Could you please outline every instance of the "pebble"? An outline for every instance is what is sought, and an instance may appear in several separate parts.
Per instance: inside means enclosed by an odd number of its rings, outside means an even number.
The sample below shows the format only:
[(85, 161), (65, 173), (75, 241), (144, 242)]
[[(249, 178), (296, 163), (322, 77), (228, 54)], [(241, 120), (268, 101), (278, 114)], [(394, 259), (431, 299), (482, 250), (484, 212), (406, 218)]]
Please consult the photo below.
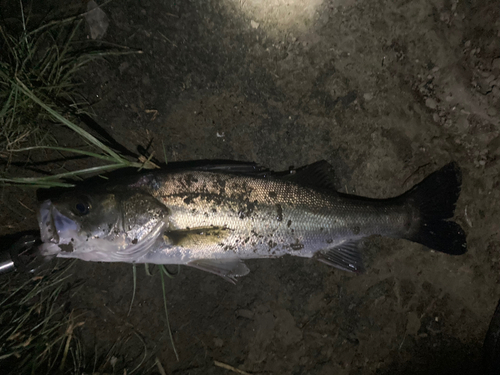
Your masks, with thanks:
[(500, 69), (500, 58), (497, 58), (493, 60), (492, 65), (492, 69)]
[(491, 85), (487, 82), (483, 80), (479, 80), (481, 81), (478, 81), (478, 88), (480, 93), (484, 95), (488, 94), (491, 90)]
[(489, 84), (493, 84), (492, 83), (495, 79), (496, 78), (494, 74), (490, 74), (486, 79), (485, 81)]
[(252, 311), (245, 309), (241, 309), (236, 311), (236, 315), (239, 317), (242, 317), (248, 319), (253, 319), (254, 314)]
[(489, 116), (493, 116), (492, 117), (496, 116), (498, 112), (497, 111), (494, 107), (490, 107), (487, 112)]
[(500, 88), (496, 87), (493, 87), (492, 92), (491, 90), (491, 94), (495, 97), (500, 97)]
[(461, 132), (463, 132), (467, 131), (469, 127), (469, 123), (467, 119), (467, 117), (463, 116), (457, 120), (456, 125), (457, 129)]
[(253, 29), (257, 29), (258, 28), (260, 24), (257, 22), (253, 20), (250, 21), (251, 26)]
[(437, 104), (435, 100), (431, 98), (427, 98), (425, 102), (425, 104), (428, 108), (432, 109), (436, 109), (437, 105)]
[(363, 96), (363, 98), (367, 101), (368, 101), (372, 100), (374, 96), (373, 93), (365, 93)]

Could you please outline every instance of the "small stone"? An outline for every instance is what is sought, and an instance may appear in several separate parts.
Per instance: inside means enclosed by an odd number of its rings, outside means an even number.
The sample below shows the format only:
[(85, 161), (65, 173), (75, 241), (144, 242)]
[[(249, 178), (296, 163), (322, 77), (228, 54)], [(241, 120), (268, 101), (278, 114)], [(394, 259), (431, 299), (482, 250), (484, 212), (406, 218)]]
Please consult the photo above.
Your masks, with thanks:
[(497, 111), (494, 107), (490, 107), (487, 112), (489, 116), (493, 117), (497, 115), (498, 112)]
[(471, 41), (469, 40), (467, 41), (466, 41), (464, 45), (466, 47), (464, 48), (469, 48), (471, 45)]
[(258, 28), (260, 24), (257, 22), (253, 20), (250, 21), (251, 26), (253, 29), (257, 29)]
[(492, 155), (499, 155), (500, 153), (500, 135), (499, 135), (489, 142), (487, 147), (488, 147), (487, 151)]
[(240, 317), (248, 319), (253, 319), (254, 314), (252, 311), (245, 309), (239, 309), (241, 310), (237, 310), (236, 313), (237, 317)]
[(437, 104), (435, 100), (431, 98), (427, 98), (425, 102), (425, 104), (428, 108), (432, 109), (436, 109), (437, 105)]
[(491, 96), (492, 95), (495, 97), (500, 97), (500, 88), (495, 86), (495, 88), (494, 86), (491, 92)]
[(467, 131), (469, 127), (469, 123), (466, 116), (462, 116), (457, 120), (456, 125), (457, 129), (461, 132), (465, 132)]
[(494, 74), (490, 74), (486, 79), (485, 81), (489, 84), (492, 84), (496, 77)]
[(372, 100), (374, 96), (373, 93), (365, 93), (363, 96), (363, 98), (367, 101), (368, 101)]
[(118, 69), (120, 73), (121, 74), (122, 74), (129, 68), (130, 64), (127, 62), (123, 62), (119, 65)]
[(410, 312), (407, 316), (407, 320), (406, 333), (410, 335), (416, 335), (418, 332), (421, 326), (421, 322), (418, 315), (414, 312)]
[(492, 69), (500, 69), (500, 58), (497, 58), (493, 60), (492, 65)]
[(434, 122), (438, 123), (440, 122), (440, 118), (438, 114), (436, 112), (435, 114), (434, 112), (433, 117)]
[(484, 160), (480, 160), (479, 163), (479, 165), (484, 166), (486, 163), (486, 161)]
[(484, 70), (480, 71), (479, 70), (479, 75), (484, 78), (488, 78), (490, 75), (491, 74), (490, 71)]
[(477, 87), (479, 92), (484, 95), (488, 94), (491, 90), (492, 89), (490, 84), (484, 80), (480, 80), (479, 82), (478, 80), (478, 85)]

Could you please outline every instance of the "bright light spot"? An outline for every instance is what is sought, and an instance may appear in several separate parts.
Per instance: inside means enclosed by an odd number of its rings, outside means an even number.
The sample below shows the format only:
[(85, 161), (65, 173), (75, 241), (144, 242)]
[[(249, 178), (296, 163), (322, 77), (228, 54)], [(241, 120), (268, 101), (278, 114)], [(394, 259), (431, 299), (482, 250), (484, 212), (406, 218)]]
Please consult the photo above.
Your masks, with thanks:
[(232, 2), (251, 19), (251, 24), (252, 28), (264, 27), (269, 31), (273, 29), (277, 31), (286, 31), (290, 30), (301, 31), (306, 31), (313, 22), (314, 18), (324, 0), (226, 0)]

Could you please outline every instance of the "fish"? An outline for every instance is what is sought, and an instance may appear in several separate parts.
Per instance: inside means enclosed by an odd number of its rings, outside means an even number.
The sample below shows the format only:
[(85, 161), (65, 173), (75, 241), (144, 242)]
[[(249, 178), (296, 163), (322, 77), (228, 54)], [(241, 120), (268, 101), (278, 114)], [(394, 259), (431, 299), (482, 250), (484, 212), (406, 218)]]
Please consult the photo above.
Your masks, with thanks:
[(462, 175), (458, 165), (453, 161), (431, 174), (402, 195), (384, 199), (377, 199), (347, 194), (335, 190), (335, 179), (332, 166), (327, 161), (320, 161), (303, 167), (282, 172), (272, 172), (253, 163), (232, 162), (199, 164), (192, 166), (181, 165), (109, 179), (101, 182), (92, 181), (41, 202), (37, 213), (43, 254), (89, 261), (186, 265), (216, 274), (231, 282), (250, 272), (244, 260), (256, 258), (276, 258), (288, 255), (314, 259), (344, 271), (363, 272), (364, 267), (359, 244), (365, 238), (376, 235), (407, 240), (421, 244), (430, 249), (452, 255), (461, 255), (467, 251), (466, 235), (460, 225), (452, 220), (461, 189)]

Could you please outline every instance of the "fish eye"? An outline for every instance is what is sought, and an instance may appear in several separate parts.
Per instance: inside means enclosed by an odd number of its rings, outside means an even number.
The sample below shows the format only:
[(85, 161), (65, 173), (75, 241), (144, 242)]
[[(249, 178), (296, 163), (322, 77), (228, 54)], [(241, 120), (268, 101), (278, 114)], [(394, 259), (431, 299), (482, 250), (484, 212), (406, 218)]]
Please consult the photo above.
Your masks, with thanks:
[(91, 206), (90, 205), (89, 200), (85, 197), (80, 197), (79, 201), (74, 205), (74, 213), (81, 216), (87, 215), (90, 211)]

